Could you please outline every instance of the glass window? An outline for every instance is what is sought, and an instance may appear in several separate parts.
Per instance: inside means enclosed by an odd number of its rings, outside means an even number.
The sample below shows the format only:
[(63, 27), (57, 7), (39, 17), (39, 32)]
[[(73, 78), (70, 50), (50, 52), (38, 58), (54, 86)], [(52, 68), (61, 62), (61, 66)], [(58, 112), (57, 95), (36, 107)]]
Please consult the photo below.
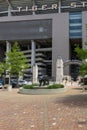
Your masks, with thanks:
[(82, 23), (82, 19), (70, 19), (69, 22), (72, 23)]
[(77, 30), (82, 29), (82, 26), (70, 26), (69, 29), (72, 30)]

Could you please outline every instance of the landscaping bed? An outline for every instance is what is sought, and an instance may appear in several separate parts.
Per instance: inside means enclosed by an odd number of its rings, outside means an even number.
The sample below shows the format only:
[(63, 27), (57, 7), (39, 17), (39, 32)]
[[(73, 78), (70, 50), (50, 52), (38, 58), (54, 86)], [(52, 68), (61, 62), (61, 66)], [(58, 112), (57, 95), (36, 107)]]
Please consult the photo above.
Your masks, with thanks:
[[(30, 85), (21, 87), (20, 89), (19, 87), (19, 93), (24, 94), (34, 95), (38, 95), (51, 94), (56, 94), (64, 92), (67, 90), (63, 85), (55, 84), (52, 85), (41, 87)], [(58, 86), (58, 87), (57, 88), (57, 86)]]

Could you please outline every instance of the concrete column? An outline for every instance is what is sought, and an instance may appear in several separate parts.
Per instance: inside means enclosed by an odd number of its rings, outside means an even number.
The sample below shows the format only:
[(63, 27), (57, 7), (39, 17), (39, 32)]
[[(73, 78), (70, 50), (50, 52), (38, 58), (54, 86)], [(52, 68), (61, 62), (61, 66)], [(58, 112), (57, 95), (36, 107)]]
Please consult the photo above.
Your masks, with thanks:
[(9, 5), (8, 8), (8, 16), (9, 16), (13, 15), (11, 13), (11, 5)]
[(38, 67), (36, 63), (33, 67), (33, 71), (32, 82), (34, 83), (38, 83)]
[(35, 46), (36, 48), (34, 40), (31, 40), (31, 45), (32, 43), (31, 47), (32, 45), (31, 52), (32, 50), (31, 59), (31, 66), (32, 68), (34, 64), (35, 66)]
[(31, 47), (32, 45), (31, 52), (32, 50), (31, 59), (31, 66), (32, 68), (35, 64), (35, 48), (36, 48), (34, 40), (31, 40), (31, 45), (32, 43)]
[(63, 61), (61, 57), (58, 57), (56, 64), (56, 83), (62, 83), (63, 75)]
[(6, 53), (10, 51), (11, 49), (11, 45), (8, 40), (7, 42), (6, 40)]
[[(35, 6), (35, 0), (33, 0), (33, 6)], [(35, 11), (33, 11), (32, 14), (35, 15)]]
[[(8, 85), (6, 82), (5, 86), (7, 86), (8, 91), (11, 91), (12, 90), (12, 86), (10, 84), (10, 75), (9, 70), (6, 70), (6, 73), (5, 80), (9, 79), (8, 80)], [(11, 45), (7, 40), (6, 42), (6, 53), (10, 51), (11, 49)], [(8, 58), (6, 54), (6, 60)]]
[(59, 0), (59, 4), (58, 13), (61, 13), (61, 0)]

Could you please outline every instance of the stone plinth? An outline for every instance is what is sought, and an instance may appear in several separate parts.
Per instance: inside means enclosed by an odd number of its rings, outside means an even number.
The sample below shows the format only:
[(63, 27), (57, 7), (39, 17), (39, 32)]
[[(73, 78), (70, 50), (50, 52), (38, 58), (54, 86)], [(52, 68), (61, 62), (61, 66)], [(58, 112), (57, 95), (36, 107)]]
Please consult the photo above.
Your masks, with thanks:
[(58, 57), (56, 64), (56, 83), (61, 83), (63, 78), (63, 61), (61, 57)]
[(33, 73), (32, 82), (34, 83), (38, 83), (38, 67), (36, 63), (33, 67)]

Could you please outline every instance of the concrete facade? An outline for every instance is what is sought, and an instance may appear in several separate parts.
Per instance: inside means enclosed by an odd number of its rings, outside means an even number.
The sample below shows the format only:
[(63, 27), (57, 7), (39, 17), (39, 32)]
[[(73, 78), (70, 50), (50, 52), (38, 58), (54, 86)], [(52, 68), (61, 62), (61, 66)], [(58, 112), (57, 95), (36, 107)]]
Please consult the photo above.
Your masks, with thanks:
[[(53, 39), (52, 44), (52, 68), (53, 66), (52, 71), (52, 76), (56, 77), (55, 76), (56, 70), (56, 63), (58, 56), (61, 56), (64, 61), (68, 59), (69, 59), (69, 14), (67, 13), (64, 13), (56, 15), (53, 19), (53, 28), (52, 32), (53, 30), (52, 37), (52, 41)], [(68, 71), (66, 67), (67, 73), (68, 75)]]
[(87, 27), (86, 29), (87, 21), (87, 11), (83, 11), (85, 12), (82, 12), (82, 42), (84, 50), (86, 47), (87, 49), (87, 46), (85, 46), (85, 43), (87, 43)]
[[(70, 32), (69, 27), (70, 26), (69, 19), (69, 11), (67, 14), (67, 12), (65, 13), (42, 14), (36, 15), (37, 14), (32, 15), (18, 16), (11, 16), (11, 15), (4, 17), (0, 17), (0, 41), (21, 40), (29, 40), (42, 39), (51, 38), (52, 40), (52, 76), (55, 80), (56, 74), (56, 63), (58, 56), (61, 56), (64, 62), (65, 61), (70, 59), (70, 46), (69, 39), (70, 41), (69, 30)], [(87, 20), (87, 11), (83, 11), (82, 14), (82, 46), (83, 48), (87, 47), (83, 44), (86, 42), (87, 42), (87, 32), (86, 28)], [(35, 25), (36, 22), (38, 22), (38, 28), (40, 25), (46, 29), (48, 29), (43, 34), (43, 36), (41, 32), (32, 33), (34, 34), (32, 35), (31, 31), (32, 29), (36, 29), (37, 25)], [(67, 66), (64, 70), (64, 74), (66, 75), (69, 74), (69, 67)], [(34, 23), (35, 26), (32, 26), (30, 31), (29, 29), (32, 22)], [(8, 28), (10, 27), (10, 24), (12, 28)], [(15, 24), (15, 28), (14, 26)], [(22, 33), (24, 34), (21, 34)]]
[[(13, 16), (4, 17), (0, 18), (0, 25), (1, 27), (3, 22), (4, 23), (6, 28), (4, 28), (3, 34), (2, 33), (0, 29), (0, 34), (2, 34), (4, 36), (0, 36), (0, 40), (12, 40), (12, 38), (8, 38), (11, 34), (10, 30), (9, 30), (7, 35), (4, 35), (5, 32), (7, 31), (8, 25), (14, 22), (28, 21), (28, 22), (32, 20), (34, 21), (43, 20), (51, 20), (52, 22), (52, 30), (53, 31), (47, 35), (48, 39), (49, 37), (52, 38), (52, 77), (55, 77), (56, 75), (56, 65), (57, 57), (60, 56), (65, 60), (69, 59), (69, 13), (60, 13), (56, 14), (50, 14), (38, 15), (22, 16), (17, 16), (11, 17)], [(32, 37), (30, 36), (27, 37), (27, 33), (25, 37), (22, 36), (18, 38), (20, 38), (20, 40), (25, 39), (30, 39), (35, 39), (35, 37), (30, 38)], [(13, 35), (11, 35), (15, 38), (16, 37), (13, 29)], [(16, 27), (15, 30), (18, 28), (15, 26)], [(20, 32), (19, 30), (16, 31)], [(41, 38), (43, 37), (40, 38), (42, 39), (45, 37)], [(7, 22), (7, 27), (6, 25)], [(52, 33), (52, 37), (51, 34), (51, 33)], [(21, 31), (21, 28), (20, 29)], [(23, 29), (22, 30), (23, 32)]]

